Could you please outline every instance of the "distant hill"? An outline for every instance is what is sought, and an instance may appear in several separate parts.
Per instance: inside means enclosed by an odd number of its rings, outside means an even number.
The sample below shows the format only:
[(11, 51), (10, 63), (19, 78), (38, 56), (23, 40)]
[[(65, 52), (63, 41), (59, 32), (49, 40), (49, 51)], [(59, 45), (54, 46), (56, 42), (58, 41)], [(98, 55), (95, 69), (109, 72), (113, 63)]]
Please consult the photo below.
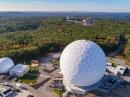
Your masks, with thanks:
[(6, 17), (4, 16), (9, 17), (56, 17), (59, 16), (57, 17), (66, 16), (89, 16), (95, 18), (103, 18), (118, 19), (130, 19), (130, 13), (112, 13), (98, 12), (0, 12), (0, 16), (2, 17), (2, 16)]

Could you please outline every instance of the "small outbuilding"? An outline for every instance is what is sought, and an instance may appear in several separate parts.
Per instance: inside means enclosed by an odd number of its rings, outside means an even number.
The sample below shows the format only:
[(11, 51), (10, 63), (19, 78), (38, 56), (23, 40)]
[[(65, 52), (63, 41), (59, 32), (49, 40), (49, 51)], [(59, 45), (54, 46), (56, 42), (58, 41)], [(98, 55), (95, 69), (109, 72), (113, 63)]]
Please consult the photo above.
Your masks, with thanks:
[(39, 62), (36, 60), (32, 60), (31, 62), (31, 66), (34, 67), (38, 67), (39, 66)]
[(27, 73), (28, 73), (29, 69), (29, 66), (28, 65), (18, 64), (16, 65), (12, 68), (9, 70), (9, 74), (12, 76), (20, 77)]

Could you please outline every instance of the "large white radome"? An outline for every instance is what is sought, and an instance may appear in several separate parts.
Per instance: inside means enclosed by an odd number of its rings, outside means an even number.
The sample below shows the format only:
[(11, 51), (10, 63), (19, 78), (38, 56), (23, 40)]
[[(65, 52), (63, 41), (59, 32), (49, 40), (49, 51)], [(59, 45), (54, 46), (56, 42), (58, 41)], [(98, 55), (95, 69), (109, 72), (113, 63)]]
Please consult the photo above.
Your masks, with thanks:
[(62, 75), (63, 73), (63, 78), (67, 83), (72, 84), (78, 86), (90, 86), (95, 84), (99, 81), (100, 81), (103, 76), (104, 76), (106, 69), (106, 60), (105, 55), (102, 49), (95, 43), (91, 41), (83, 40), (78, 40), (71, 43), (66, 47), (62, 53), (60, 60), (60, 66)]
[(1, 58), (0, 61), (0, 74), (5, 73), (7, 73), (11, 67), (12, 68), (14, 65), (14, 61), (13, 63), (12, 59), (5, 57), (3, 58)]

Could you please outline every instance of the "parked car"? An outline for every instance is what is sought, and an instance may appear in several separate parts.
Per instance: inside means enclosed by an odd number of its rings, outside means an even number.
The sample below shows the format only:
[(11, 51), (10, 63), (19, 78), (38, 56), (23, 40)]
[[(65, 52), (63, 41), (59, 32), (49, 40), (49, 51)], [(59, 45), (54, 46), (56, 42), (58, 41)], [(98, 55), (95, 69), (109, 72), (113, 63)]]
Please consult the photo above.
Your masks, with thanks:
[(33, 95), (29, 95), (26, 97), (35, 97)]

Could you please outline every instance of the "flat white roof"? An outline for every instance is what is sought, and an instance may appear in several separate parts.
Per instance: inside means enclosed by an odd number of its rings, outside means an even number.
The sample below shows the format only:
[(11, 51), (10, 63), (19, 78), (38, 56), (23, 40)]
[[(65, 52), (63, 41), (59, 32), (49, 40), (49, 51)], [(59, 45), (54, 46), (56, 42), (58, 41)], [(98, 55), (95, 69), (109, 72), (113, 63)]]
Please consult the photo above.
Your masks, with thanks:
[(5, 86), (1, 84), (0, 85), (0, 92), (3, 92), (9, 89), (11, 88), (9, 86)]
[(107, 62), (107, 65), (111, 66), (113, 64), (111, 62)]
[(126, 69), (126, 67), (124, 66), (119, 65), (116, 67), (111, 66), (113, 65), (109, 65), (108, 67), (107, 65), (107, 70), (108, 70), (112, 73), (116, 75), (119, 73), (124, 74), (124, 73)]

